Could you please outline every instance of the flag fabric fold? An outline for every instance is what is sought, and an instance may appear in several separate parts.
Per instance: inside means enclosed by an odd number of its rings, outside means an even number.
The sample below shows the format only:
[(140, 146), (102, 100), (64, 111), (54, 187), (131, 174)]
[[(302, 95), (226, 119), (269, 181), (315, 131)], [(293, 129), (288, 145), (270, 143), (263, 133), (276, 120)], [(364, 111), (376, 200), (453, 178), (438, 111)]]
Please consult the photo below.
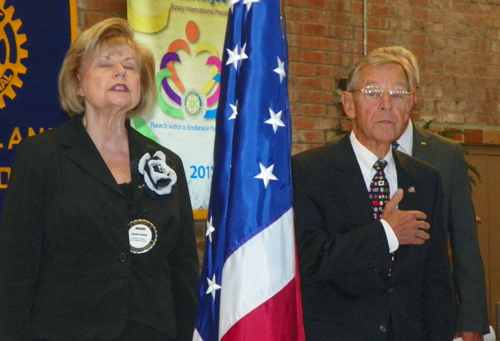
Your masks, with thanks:
[(217, 113), (214, 155), (214, 165), (205, 243), (205, 253), (201, 277), (196, 325), (193, 340), (214, 341), (250, 340), (275, 341), (304, 340), (301, 304), (293, 221), (291, 173), (291, 121), (288, 101), (287, 74), (288, 65), (286, 39), (279, 0), (231, 0), (225, 42), (221, 86), (222, 90)]

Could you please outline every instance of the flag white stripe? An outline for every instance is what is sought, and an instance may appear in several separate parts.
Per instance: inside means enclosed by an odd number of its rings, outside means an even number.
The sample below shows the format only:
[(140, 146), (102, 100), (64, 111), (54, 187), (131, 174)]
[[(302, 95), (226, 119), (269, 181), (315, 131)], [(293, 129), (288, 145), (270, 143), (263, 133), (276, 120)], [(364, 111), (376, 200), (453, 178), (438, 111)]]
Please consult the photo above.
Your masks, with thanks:
[(199, 334), (197, 329), (194, 330), (194, 331), (192, 340), (195, 341), (203, 341), (202, 337), (199, 335), (201, 334)]
[(286, 213), (275, 222), (243, 245), (226, 260), (222, 273), (219, 331), (219, 339), (240, 319), (283, 289), (295, 276), (295, 244), (293, 218), (293, 209), (289, 209)]

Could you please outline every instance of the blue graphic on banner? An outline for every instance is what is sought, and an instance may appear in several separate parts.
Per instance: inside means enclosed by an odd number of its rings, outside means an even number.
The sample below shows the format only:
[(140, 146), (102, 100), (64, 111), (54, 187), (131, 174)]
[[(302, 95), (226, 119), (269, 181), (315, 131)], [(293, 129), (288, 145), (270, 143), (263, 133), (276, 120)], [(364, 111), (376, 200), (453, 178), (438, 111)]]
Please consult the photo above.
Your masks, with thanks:
[(16, 152), (16, 146), (24, 139), (47, 130), (58, 126), (66, 120), (67, 114), (60, 108), (58, 96), (57, 84), (58, 74), (65, 54), (71, 44), (71, 29), (70, 0), (33, 1), (19, 0), (0, 0), (0, 212)]

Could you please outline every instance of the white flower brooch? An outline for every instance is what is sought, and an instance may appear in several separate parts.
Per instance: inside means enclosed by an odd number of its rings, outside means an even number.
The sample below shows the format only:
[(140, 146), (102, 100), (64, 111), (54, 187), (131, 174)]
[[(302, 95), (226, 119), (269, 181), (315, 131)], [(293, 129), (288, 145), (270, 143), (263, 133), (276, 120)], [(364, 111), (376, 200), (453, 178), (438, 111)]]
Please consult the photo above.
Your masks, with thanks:
[(145, 184), (150, 190), (160, 195), (170, 194), (172, 190), (172, 186), (177, 182), (177, 175), (175, 171), (167, 165), (165, 154), (161, 151), (156, 151), (152, 157), (149, 153), (144, 154), (141, 158), (138, 164), (138, 170), (143, 176)]

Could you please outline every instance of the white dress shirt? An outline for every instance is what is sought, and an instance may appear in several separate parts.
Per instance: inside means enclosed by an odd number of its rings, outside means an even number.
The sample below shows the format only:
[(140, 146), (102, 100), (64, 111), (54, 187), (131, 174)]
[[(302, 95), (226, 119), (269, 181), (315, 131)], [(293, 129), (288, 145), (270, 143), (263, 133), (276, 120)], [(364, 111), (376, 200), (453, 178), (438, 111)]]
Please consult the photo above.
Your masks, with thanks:
[(402, 135), (398, 138), (397, 142), (399, 145), (397, 149), (397, 150), (406, 154), (412, 156), (413, 142), (413, 126), (411, 120), (409, 120), (409, 123), (406, 129)]
[[(355, 136), (354, 132), (351, 132), (350, 139), (354, 152), (363, 176), (367, 190), (367, 197), (369, 194), (371, 181), (375, 175), (376, 171), (373, 167), (374, 164), (379, 158), (359, 142)], [(390, 199), (393, 196), (398, 188), (397, 179), (397, 173), (395, 164), (392, 153), (392, 149), (390, 149), (387, 155), (383, 159), (388, 163), (384, 170), (387, 179), (389, 184), (390, 194)], [(395, 234), (391, 227), (384, 219), (380, 219), (385, 231), (389, 247), (389, 252), (393, 252), (397, 250), (399, 246), (399, 243)]]

